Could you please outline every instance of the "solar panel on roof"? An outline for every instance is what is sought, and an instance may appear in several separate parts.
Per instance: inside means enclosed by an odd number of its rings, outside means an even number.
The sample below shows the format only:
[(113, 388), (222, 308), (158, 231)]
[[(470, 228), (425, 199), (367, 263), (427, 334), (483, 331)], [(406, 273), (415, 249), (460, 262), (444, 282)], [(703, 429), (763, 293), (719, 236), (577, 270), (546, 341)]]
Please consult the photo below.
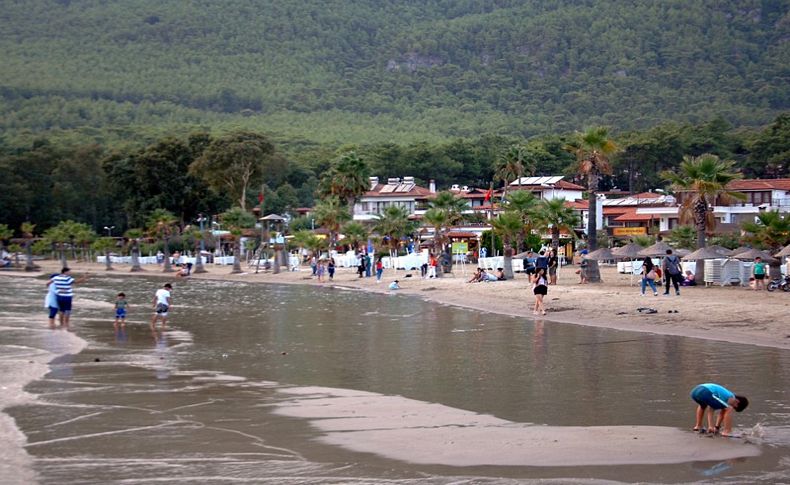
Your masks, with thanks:
[(394, 191), (397, 187), (397, 185), (388, 185), (390, 184), (383, 186), (381, 190), (380, 189), (380, 193), (390, 193)]

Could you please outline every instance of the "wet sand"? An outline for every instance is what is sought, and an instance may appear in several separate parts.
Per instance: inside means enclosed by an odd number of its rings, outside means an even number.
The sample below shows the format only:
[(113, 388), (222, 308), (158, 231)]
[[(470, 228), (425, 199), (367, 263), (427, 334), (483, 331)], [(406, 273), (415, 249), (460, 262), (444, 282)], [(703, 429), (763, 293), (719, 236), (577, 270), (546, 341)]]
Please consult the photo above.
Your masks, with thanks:
[[(543, 319), (575, 324), (669, 335), (674, 335), (790, 349), (790, 328), (786, 325), (790, 314), (790, 294), (782, 292), (755, 291), (739, 287), (683, 287), (680, 296), (662, 296), (663, 288), (657, 296), (640, 296), (639, 278), (617, 273), (614, 266), (601, 266), (603, 283), (580, 285), (574, 267), (562, 268), (557, 285), (550, 286), (546, 301), (548, 313)], [(374, 278), (358, 278), (355, 269), (339, 268), (333, 281), (321, 283), (310, 277), (309, 266), (295, 272), (254, 274), (254, 268), (245, 273), (233, 275), (229, 266), (208, 266), (208, 272), (189, 277), (199, 279), (324, 286), (339, 286), (388, 294), (387, 286), (394, 279), (399, 279), (401, 288), (397, 293), (412, 295), (439, 303), (532, 319), (533, 294), (525, 276), (518, 274), (512, 281), (485, 283), (468, 283), (472, 269), (429, 280), (420, 279), (419, 271), (385, 270), (382, 282), (377, 284)], [(141, 275), (161, 277), (178, 281), (171, 275), (163, 274), (159, 268), (148, 267), (144, 273), (130, 273), (127, 265), (116, 265), (115, 275)], [(104, 264), (70, 263), (75, 272), (105, 273)], [(58, 262), (44, 262), (42, 274), (57, 271)], [(639, 308), (654, 308), (657, 313), (640, 313)], [(25, 273), (2, 272), (7, 275)]]
[(760, 448), (741, 440), (705, 437), (675, 428), (652, 426), (550, 426), (510, 422), (493, 416), (471, 412), (434, 403), (428, 403), (397, 396), (319, 387), (284, 388), (280, 392), (295, 398), (280, 405), (275, 413), (287, 416), (310, 419), (313, 426), (325, 432), (320, 441), (358, 452), (374, 453), (388, 458), (419, 464), (436, 464), (450, 466), (529, 466), (538, 467), (667, 464), (701, 461), (726, 460), (760, 455)]

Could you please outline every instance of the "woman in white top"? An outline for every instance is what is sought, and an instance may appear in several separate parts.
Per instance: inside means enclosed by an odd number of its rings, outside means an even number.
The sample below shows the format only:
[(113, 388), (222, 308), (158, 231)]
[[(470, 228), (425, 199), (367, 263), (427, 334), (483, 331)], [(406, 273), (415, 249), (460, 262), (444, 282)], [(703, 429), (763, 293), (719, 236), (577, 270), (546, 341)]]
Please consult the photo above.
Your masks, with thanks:
[(548, 281), (546, 275), (546, 269), (541, 267), (537, 269), (535, 274), (532, 276), (531, 280), (533, 284), (533, 293), (535, 296), (535, 303), (533, 311), (533, 314), (538, 315), (539, 313), (546, 316), (546, 310), (544, 304), (544, 298), (547, 294), (548, 290)]

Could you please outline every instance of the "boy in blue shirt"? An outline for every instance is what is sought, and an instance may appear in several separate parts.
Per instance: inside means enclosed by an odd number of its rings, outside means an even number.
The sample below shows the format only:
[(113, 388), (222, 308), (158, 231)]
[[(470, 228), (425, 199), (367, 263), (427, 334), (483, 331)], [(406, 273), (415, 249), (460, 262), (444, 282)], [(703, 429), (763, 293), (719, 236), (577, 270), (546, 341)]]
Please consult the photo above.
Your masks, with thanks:
[[(732, 432), (732, 411), (741, 412), (748, 406), (749, 402), (746, 397), (737, 395), (722, 386), (712, 383), (707, 383), (696, 386), (691, 393), (691, 398), (698, 404), (694, 430), (702, 433), (706, 432), (714, 434), (720, 434), (726, 437), (730, 436)], [(703, 418), (708, 411), (708, 429), (702, 428)], [(716, 410), (720, 410), (719, 415), (714, 424), (714, 415)]]

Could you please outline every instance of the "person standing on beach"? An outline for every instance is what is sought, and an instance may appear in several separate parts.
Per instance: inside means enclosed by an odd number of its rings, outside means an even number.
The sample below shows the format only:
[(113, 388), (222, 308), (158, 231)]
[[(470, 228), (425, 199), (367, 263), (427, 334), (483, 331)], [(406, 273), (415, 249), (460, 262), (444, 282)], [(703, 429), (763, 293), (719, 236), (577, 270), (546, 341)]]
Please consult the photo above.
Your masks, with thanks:
[(161, 319), (163, 329), (166, 326), (169, 310), (172, 306), (172, 284), (166, 283), (163, 287), (157, 290), (153, 302), (153, 307), (155, 311), (150, 324), (152, 329), (155, 329), (157, 319)]
[(63, 267), (60, 274), (51, 278), (47, 284), (49, 286), (54, 285), (56, 293), (56, 297), (57, 305), (60, 316), (60, 326), (69, 331), (70, 317), (72, 309), (73, 289), (73, 285), (83, 283), (88, 277), (88, 273), (76, 280), (70, 275), (71, 270), (67, 267)]
[(437, 277), (437, 272), (438, 260), (435, 254), (430, 253), (429, 257), (427, 278), (429, 279)]
[[(55, 318), (58, 314), (57, 291), (55, 285), (50, 284), (47, 288), (47, 294), (45, 298), (45, 308), (47, 308), (49, 313), (49, 324), (50, 328), (55, 329)], [(57, 273), (50, 275), (50, 279), (51, 279), (59, 275)]]
[(760, 290), (765, 289), (764, 282), (766, 278), (767, 274), (767, 270), (766, 265), (759, 256), (755, 258), (754, 263), (752, 267), (752, 276), (754, 279), (754, 290)]
[(557, 282), (558, 258), (556, 253), (553, 249), (549, 251), (548, 266), (549, 284), (556, 286)]
[(324, 281), (324, 275), (326, 271), (325, 261), (321, 258), (317, 263), (317, 268), (316, 272), (317, 276), (319, 282), (323, 283)]
[(650, 286), (653, 291), (654, 296), (658, 296), (657, 288), (655, 282), (656, 277), (657, 279), (657, 274), (655, 270), (654, 263), (650, 257), (645, 257), (643, 263), (641, 272), (642, 276), (641, 287), (641, 295), (645, 297), (645, 292), (646, 286)]
[(376, 281), (378, 284), (381, 280), (384, 268), (382, 258), (381, 256), (377, 259), (376, 264)]
[(365, 275), (368, 279), (372, 274), (371, 261), (372, 263), (371, 258), (369, 254), (365, 253), (364, 257), (365, 267)]
[[(738, 395), (720, 385), (712, 383), (705, 383), (694, 387), (691, 392), (691, 398), (698, 404), (695, 417), (694, 431), (702, 433), (720, 434), (726, 438), (732, 435), (732, 411), (741, 413), (749, 404), (748, 398)], [(707, 431), (703, 426), (703, 422), (706, 411), (708, 415), (708, 426)], [(719, 415), (714, 424), (714, 415), (716, 410), (720, 411)]]
[(546, 315), (546, 311), (544, 303), (544, 298), (547, 294), (548, 290), (548, 282), (545, 268), (537, 268), (535, 273), (532, 277), (533, 289), (533, 293), (535, 297), (535, 304), (533, 310), (533, 315), (543, 314), (541, 315)]
[(333, 257), (330, 257), (327, 268), (328, 270), (328, 276), (330, 281), (332, 281), (335, 273), (336, 265), (335, 261)]
[(312, 276), (316, 276), (317, 274), (317, 263), (316, 256), (312, 255), (310, 259), (310, 265), (312, 272)]
[(545, 254), (545, 250), (541, 249), (535, 263), (536, 274), (539, 269), (544, 269), (544, 274), (548, 274), (549, 258)]
[(664, 296), (669, 295), (670, 287), (671, 282), (674, 286), (675, 294), (679, 296), (680, 295), (679, 286), (683, 279), (683, 275), (681, 263), (678, 257), (674, 255), (672, 249), (666, 249), (666, 255), (662, 262), (664, 278), (665, 278), (665, 289)]

